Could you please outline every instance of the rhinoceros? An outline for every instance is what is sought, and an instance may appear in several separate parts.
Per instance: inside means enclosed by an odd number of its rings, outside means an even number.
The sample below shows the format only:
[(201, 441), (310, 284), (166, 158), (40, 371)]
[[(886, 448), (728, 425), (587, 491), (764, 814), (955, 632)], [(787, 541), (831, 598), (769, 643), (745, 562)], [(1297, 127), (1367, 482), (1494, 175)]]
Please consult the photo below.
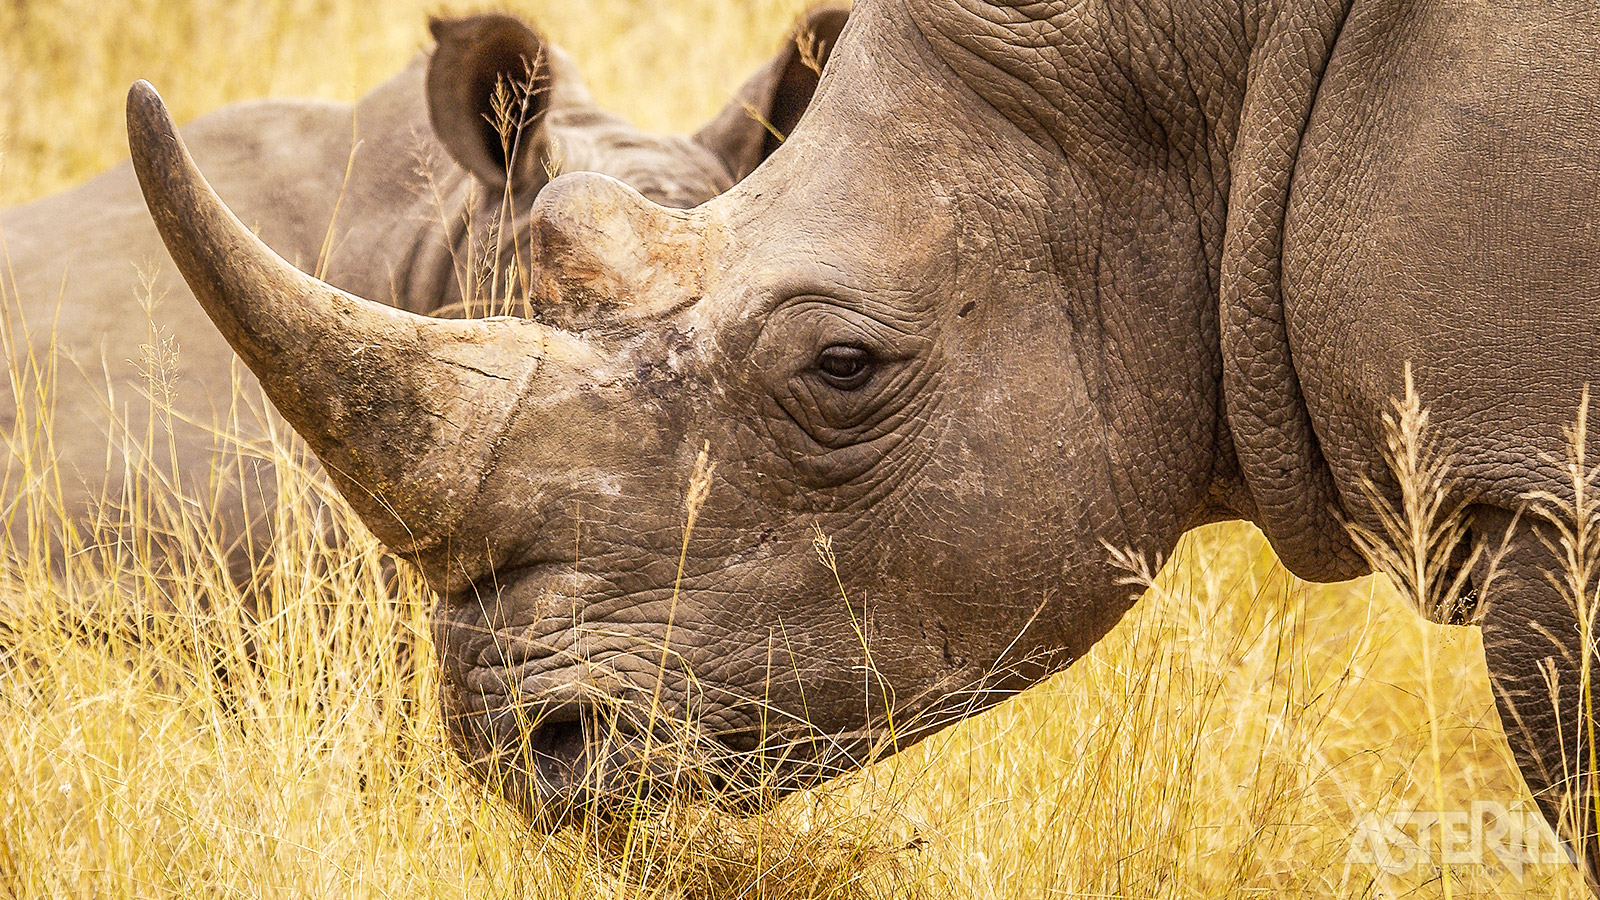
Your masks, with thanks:
[(1505, 547), (1469, 566), (1466, 581), (1482, 587), (1492, 560), (1500, 573), (1481, 623), (1501, 716), (1523, 774), (1546, 811), (1583, 847), (1589, 761), (1583, 707), (1589, 633), (1546, 570), (1557, 519), (1529, 496), (1577, 499), (1564, 458), (1585, 385), (1600, 381), (1599, 5), (1573, 0), (1529, 2), (993, 3), (976, 0), (861, 0), (798, 129), (749, 179), (693, 211), (672, 210), (607, 177), (573, 173), (550, 182), (531, 214), (545, 320), (430, 321), (338, 291), (280, 262), (227, 213), (183, 153), (150, 86), (130, 92), (130, 139), (150, 208), (178, 264), (215, 322), (375, 533), (420, 566), (434, 591), (444, 707), (464, 756), (501, 762), (506, 790), (533, 808), (609, 809), (627, 801), (628, 774), (669, 789), (675, 774), (645, 758), (658, 735), (630, 709), (685, 722), (715, 772), (786, 788), (855, 765), (1033, 683), (1080, 657), (1122, 617), (1135, 598), (1108, 546), (1154, 559), (1194, 525), (1232, 518), (1255, 522), (1292, 572), (1316, 581), (1348, 579), (1370, 568), (1347, 524), (1384, 534), (1366, 487), (1394, 503), (1382, 422), (1410, 367), (1437, 439), (1450, 448), (1473, 539)]
[[(526, 292), (511, 282), (527, 256), (527, 215), (539, 191), (556, 171), (597, 171), (620, 179), (666, 207), (691, 207), (728, 188), (760, 163), (801, 114), (848, 9), (824, 5), (801, 18), (792, 39), (748, 80), (720, 114), (694, 135), (650, 135), (596, 106), (571, 58), (514, 15), (486, 14), (430, 22), (437, 45), (355, 103), (269, 100), (232, 105), (202, 117), (184, 129), (185, 138), (250, 228), (286, 258), (338, 286), (416, 313), (459, 316), (515, 303)], [(204, 523), (227, 552), (236, 579), (249, 578), (267, 543), (254, 523), (273, 501), (272, 467), (251, 446), (267, 426), (241, 399), (256, 395), (248, 372), (235, 390), (232, 351), (208, 323), (159, 242), (128, 164), (61, 194), (0, 213), (13, 370), (30, 383), (51, 382), (49, 445), (33, 449), (32, 471), (22, 472), (22, 451), (12, 453), (8, 500), (44, 474), (42, 459), (56, 459), (65, 517), (95, 541), (116, 541), (128, 504), (142, 500), (127, 475), (154, 469), (157, 489), (182, 498), (143, 499)], [(32, 385), (0, 397), (0, 421), (17, 431), (18, 406), (37, 402)]]

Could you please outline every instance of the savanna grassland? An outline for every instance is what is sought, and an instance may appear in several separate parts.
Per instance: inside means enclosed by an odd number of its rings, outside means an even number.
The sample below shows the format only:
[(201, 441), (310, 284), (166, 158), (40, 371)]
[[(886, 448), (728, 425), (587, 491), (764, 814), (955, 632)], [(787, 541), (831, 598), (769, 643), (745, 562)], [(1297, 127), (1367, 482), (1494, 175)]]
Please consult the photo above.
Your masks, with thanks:
[[(1289, 579), (1253, 528), (1213, 525), (1186, 538), (1125, 622), (1071, 671), (862, 773), (790, 799), (762, 818), (738, 819), (681, 809), (629, 826), (544, 836), (467, 776), (446, 746), (436, 706), (424, 593), (409, 575), (390, 583), (377, 547), (357, 526), (345, 544), (331, 545), (307, 498), (326, 491), (313, 476), (286, 479), (266, 615), (251, 617), (214, 599), (229, 592), (197, 543), (188, 583), (155, 580), (138, 554), (49, 578), (24, 524), (50, 515), (47, 399), (9, 439), (40, 486), (7, 512), (7, 563), (0, 575), (0, 897), (1051, 897), (1135, 898), (1583, 896), (1573, 868), (1445, 859), (1438, 851), (1382, 869), (1351, 849), (1371, 815), (1526, 803), (1495, 714), (1476, 630), (1426, 624), (1383, 578), (1316, 587)], [(227, 101), (266, 95), (355, 99), (424, 47), (430, 2), (327, 0), (0, 0), (0, 206), (28, 201), (73, 184), (127, 157), (121, 113), (125, 89), (137, 77), (156, 83), (182, 122)], [(575, 54), (601, 103), (652, 129), (689, 129), (706, 119), (774, 45), (804, 3), (791, 0), (522, 0), (510, 4)], [(289, 467), (302, 453), (288, 438), (270, 449)]]

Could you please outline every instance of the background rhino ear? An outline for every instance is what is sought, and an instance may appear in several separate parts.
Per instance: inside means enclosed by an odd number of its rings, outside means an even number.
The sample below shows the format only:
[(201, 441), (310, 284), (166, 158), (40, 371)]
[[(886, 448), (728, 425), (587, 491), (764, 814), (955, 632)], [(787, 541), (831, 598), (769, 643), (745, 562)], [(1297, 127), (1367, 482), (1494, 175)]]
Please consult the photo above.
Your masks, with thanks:
[(827, 4), (814, 7), (801, 16), (779, 53), (744, 84), (724, 110), (695, 135), (695, 139), (721, 158), (736, 181), (745, 177), (781, 144), (800, 120), (817, 87), (822, 70), (850, 13), (847, 5)]
[(541, 179), (548, 144), (543, 119), (548, 106), (552, 76), (542, 36), (517, 17), (503, 14), (483, 14), (459, 18), (431, 18), (430, 31), (438, 43), (429, 61), (426, 82), (427, 103), (431, 124), (440, 142), (461, 166), (493, 190), (523, 187), (532, 179)]

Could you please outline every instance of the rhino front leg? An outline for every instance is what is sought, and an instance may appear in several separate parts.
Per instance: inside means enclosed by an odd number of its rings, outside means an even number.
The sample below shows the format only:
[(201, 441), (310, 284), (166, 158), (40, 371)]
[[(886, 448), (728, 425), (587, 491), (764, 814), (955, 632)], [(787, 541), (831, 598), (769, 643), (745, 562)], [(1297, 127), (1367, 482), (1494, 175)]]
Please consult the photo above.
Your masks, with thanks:
[[(1595, 610), (1596, 584), (1592, 570), (1582, 590), (1588, 602), (1575, 602), (1556, 529), (1528, 515), (1514, 522), (1511, 513), (1497, 509), (1479, 511), (1474, 517), (1474, 531), (1492, 548), (1509, 532), (1507, 549), (1496, 565), (1482, 626), (1485, 655), (1500, 718), (1520, 770), (1546, 818), (1578, 857), (1592, 891), (1600, 897), (1600, 879), (1597, 875), (1600, 826), (1600, 791), (1596, 791), (1600, 774), (1591, 738), (1600, 723), (1600, 657), (1594, 652), (1600, 633), (1600, 610)], [(1474, 582), (1484, 584), (1487, 563), (1480, 563)]]

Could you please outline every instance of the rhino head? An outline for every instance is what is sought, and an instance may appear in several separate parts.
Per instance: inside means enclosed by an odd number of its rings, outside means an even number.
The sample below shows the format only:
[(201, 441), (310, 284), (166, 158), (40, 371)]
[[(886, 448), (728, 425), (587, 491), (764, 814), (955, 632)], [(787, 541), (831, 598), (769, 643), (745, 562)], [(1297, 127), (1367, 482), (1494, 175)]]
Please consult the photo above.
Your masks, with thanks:
[(512, 14), (492, 13), (429, 20), (430, 32), (437, 43), (426, 64), (426, 106), (434, 134), (453, 159), (493, 195), (507, 193), (530, 202), (549, 178), (563, 170), (602, 172), (630, 184), (655, 203), (671, 207), (692, 207), (748, 175), (798, 122), (815, 89), (821, 69), (849, 14), (845, 6), (818, 5), (800, 18), (779, 53), (752, 75), (718, 114), (692, 135), (650, 135), (599, 108), (589, 93), (574, 62), (527, 23)]
[[(1101, 108), (1082, 108), (1079, 142), (1044, 143), (971, 88), (999, 88), (941, 61), (972, 62), (894, 1), (857, 7), (802, 126), (749, 179), (695, 210), (669, 210), (607, 176), (575, 173), (551, 181), (532, 210), (544, 318), (449, 322), (420, 318), (335, 291), (283, 264), (229, 216), (188, 161), (152, 88), (136, 84), (128, 105), (134, 157), (153, 214), (196, 295), (374, 533), (423, 571), (435, 593), (444, 710), (459, 749), (532, 809), (611, 809), (644, 792), (693, 782), (753, 786), (755, 802), (866, 762), (1034, 682), (1079, 656), (1118, 620), (1134, 599), (1105, 545), (1159, 554), (1204, 512), (1218, 458), (1216, 325), (1198, 216), (1214, 213), (1133, 152), (1109, 180)], [(671, 739), (690, 750), (661, 758), (650, 751)]]
[[(595, 171), (628, 183), (655, 204), (673, 208), (690, 208), (724, 191), (755, 169), (798, 121), (810, 101), (825, 62), (849, 14), (847, 7), (822, 3), (800, 16), (779, 51), (745, 81), (719, 113), (693, 134), (657, 134), (644, 131), (596, 104), (572, 58), (517, 16), (495, 12), (429, 20), (436, 45), (427, 58), (424, 94), (428, 123), (441, 148), (471, 177), (462, 216), (444, 215), (453, 232), (420, 248), (423, 258), (407, 268), (399, 304), (415, 312), (459, 316), (491, 311), (525, 313), (529, 260), (525, 232), (530, 210), (544, 186), (560, 172)], [(405, 118), (388, 109), (396, 100), (381, 90), (364, 116), (378, 121)], [(392, 222), (357, 224), (394, 244)], [(430, 184), (430, 190), (453, 196), (449, 185)], [(408, 89), (398, 102), (413, 101)]]

